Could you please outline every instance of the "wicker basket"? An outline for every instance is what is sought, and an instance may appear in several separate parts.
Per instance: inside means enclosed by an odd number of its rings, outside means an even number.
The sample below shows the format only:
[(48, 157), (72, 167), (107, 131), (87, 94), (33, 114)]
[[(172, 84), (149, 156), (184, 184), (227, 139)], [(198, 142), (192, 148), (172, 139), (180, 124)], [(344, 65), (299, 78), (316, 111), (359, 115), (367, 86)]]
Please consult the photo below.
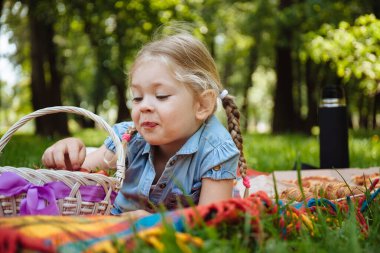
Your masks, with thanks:
[[(112, 206), (113, 199), (120, 188), (124, 179), (125, 161), (124, 150), (120, 141), (111, 127), (100, 117), (84, 109), (70, 106), (58, 106), (38, 110), (22, 118), (9, 129), (2, 137), (0, 141), (0, 153), (16, 130), (25, 124), (30, 120), (44, 115), (64, 112), (77, 114), (89, 117), (97, 123), (108, 132), (115, 144), (117, 157), (116, 173), (112, 178), (101, 174), (62, 170), (21, 168), (17, 168), (9, 166), (0, 167), (0, 178), (2, 178), (3, 187), (0, 182), (0, 188), (4, 188), (7, 193), (0, 193), (0, 216), (16, 216), (22, 214), (44, 214), (67, 215), (108, 215)], [(10, 180), (16, 178), (25, 189), (20, 191), (15, 190), (23, 187)], [(49, 195), (51, 199), (57, 200), (49, 202), (45, 195)], [(57, 194), (57, 189), (62, 189), (66, 190)], [(51, 185), (59, 186), (55, 188)], [(14, 191), (12, 195), (8, 193)], [(51, 197), (52, 191), (54, 195)]]

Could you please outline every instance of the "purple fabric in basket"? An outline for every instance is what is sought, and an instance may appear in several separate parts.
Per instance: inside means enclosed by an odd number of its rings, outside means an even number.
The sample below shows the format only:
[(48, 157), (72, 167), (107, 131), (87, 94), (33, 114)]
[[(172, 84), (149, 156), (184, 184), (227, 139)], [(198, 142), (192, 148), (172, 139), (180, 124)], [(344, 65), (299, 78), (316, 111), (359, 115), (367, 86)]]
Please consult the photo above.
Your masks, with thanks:
[[(71, 189), (62, 182), (49, 182), (42, 186), (37, 186), (29, 182), (15, 173), (11, 172), (5, 172), (0, 175), (0, 194), (9, 197), (23, 193), (26, 193), (26, 198), (21, 201), (20, 208), (20, 215), (59, 215), (59, 210), (55, 199), (61, 199), (70, 195)], [(79, 189), (83, 201), (96, 202), (103, 200), (106, 195), (102, 186), (85, 186), (81, 185)], [(116, 196), (116, 192), (111, 192), (111, 202), (113, 202)]]

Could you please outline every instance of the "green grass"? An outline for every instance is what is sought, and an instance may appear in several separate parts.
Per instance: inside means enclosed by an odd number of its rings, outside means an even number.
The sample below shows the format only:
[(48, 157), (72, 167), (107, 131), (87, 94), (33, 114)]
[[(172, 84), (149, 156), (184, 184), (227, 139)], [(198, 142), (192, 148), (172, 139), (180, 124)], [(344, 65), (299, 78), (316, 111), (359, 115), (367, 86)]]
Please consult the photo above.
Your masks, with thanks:
[[(249, 167), (261, 171), (270, 172), (276, 170), (291, 170), (296, 161), (319, 167), (319, 148), (318, 137), (295, 134), (278, 135), (260, 134), (244, 135), (244, 151)], [(22, 134), (15, 134), (11, 139), (4, 149), (0, 159), (0, 165), (23, 166), (28, 167), (41, 165), (40, 160), (44, 150), (50, 145), (55, 142), (58, 138), (42, 138), (34, 135)], [(357, 132), (355, 133), (351, 132), (349, 141), (350, 155), (350, 167), (361, 168), (380, 166), (380, 137), (373, 133)], [(74, 133), (73, 136), (82, 138), (87, 146), (98, 146), (102, 144), (107, 134), (101, 130), (86, 129)]]
[[(317, 136), (308, 136), (297, 134), (276, 135), (262, 134), (244, 135), (244, 150), (248, 165), (257, 170), (270, 172), (276, 170), (289, 170), (293, 169), (295, 162), (309, 164), (319, 168), (319, 142)], [(355, 168), (364, 168), (380, 166), (380, 143), (379, 136), (373, 133), (366, 133), (361, 132), (357, 133), (351, 132), (349, 139), (349, 145), (350, 167)]]
[[(263, 215), (259, 217), (263, 229), (262, 240), (258, 241), (247, 221), (258, 217), (244, 217), (241, 222), (228, 223), (213, 227), (202, 226), (190, 229), (186, 232), (204, 239), (204, 245), (200, 248), (189, 245), (192, 252), (218, 253), (223, 252), (238, 252), (242, 253), (255, 252), (279, 252), (283, 253), (290, 252), (348, 252), (352, 253), (371, 252), (377, 252), (380, 247), (380, 208), (378, 196), (376, 201), (364, 215), (370, 227), (368, 237), (361, 234), (354, 215), (339, 214), (336, 218), (338, 224), (332, 225), (327, 222), (328, 215), (324, 213), (317, 213), (318, 221), (314, 222), (315, 231), (313, 235), (304, 227), (297, 233), (291, 233), (284, 240), (278, 225), (278, 215)], [(295, 161), (306, 163), (318, 166), (319, 162), (319, 149), (317, 137), (309, 137), (295, 134), (287, 135), (277, 135), (253, 134), (244, 136), (244, 145), (246, 157), (250, 167), (261, 171), (288, 170), (293, 168)], [(9, 165), (17, 167), (41, 167), (40, 159), (43, 152), (46, 148), (57, 140), (24, 134), (16, 134), (6, 146), (0, 159), (0, 166)], [(350, 133), (350, 147), (351, 167), (363, 167), (380, 166), (380, 137), (372, 133), (358, 133)], [(82, 130), (73, 135), (82, 138), (88, 146), (98, 146), (102, 144), (106, 134), (99, 130)], [(176, 242), (173, 230), (169, 230), (161, 239), (165, 246), (164, 252), (182, 252)], [(140, 240), (133, 252), (159, 252), (145, 242)], [(124, 245), (118, 245), (118, 252), (126, 252)]]
[[(33, 168), (37, 167), (41, 167), (41, 158), (44, 150), (55, 142), (61, 138), (44, 138), (39, 136), (28, 134), (17, 134), (17, 133), (12, 136), (10, 140), (3, 150), (0, 159), (0, 166), (26, 167)], [(103, 142), (107, 135), (104, 131), (100, 130), (87, 129), (76, 132), (72, 136), (80, 138), (84, 141), (87, 146), (100, 146)]]

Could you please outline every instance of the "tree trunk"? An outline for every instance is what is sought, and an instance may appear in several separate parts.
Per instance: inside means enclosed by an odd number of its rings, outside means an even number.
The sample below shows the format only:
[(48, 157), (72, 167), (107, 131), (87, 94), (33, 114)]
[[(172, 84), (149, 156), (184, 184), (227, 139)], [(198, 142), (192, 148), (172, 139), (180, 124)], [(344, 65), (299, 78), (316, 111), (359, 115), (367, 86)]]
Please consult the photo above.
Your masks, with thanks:
[[(124, 81), (124, 79), (122, 79), (115, 83), (114, 84), (117, 89), (118, 112), (118, 113), (116, 122), (119, 122), (132, 119), (131, 118), (131, 115), (126, 102), (127, 101), (126, 94), (126, 89)], [(124, 76), (122, 75), (121, 75), (122, 77)]]
[(372, 123), (373, 129), (375, 129), (380, 126), (380, 122), (377, 122), (377, 113), (380, 112), (380, 91), (379, 91), (375, 94), (374, 99), (373, 113), (372, 120), (373, 121)]
[[(62, 105), (61, 100), (61, 78), (57, 68), (56, 55), (56, 48), (53, 39), (54, 33), (53, 26), (53, 22), (49, 21), (51, 19), (42, 19), (37, 12), (37, 4), (33, 3), (29, 3), (29, 12), (28, 14), (30, 30), (31, 56), (31, 82), (32, 104), (34, 111), (45, 107)], [(63, 114), (52, 114), (52, 115), (36, 118), (36, 133), (43, 136), (62, 135), (68, 135), (69, 133), (67, 123), (67, 115)]]
[(304, 85), (307, 86), (308, 83), (304, 84), (305, 77), (305, 67), (301, 60), (296, 58), (292, 61), (293, 63), (292, 68), (294, 69), (293, 74), (293, 81), (294, 85), (292, 95), (293, 95), (294, 111), (294, 115), (293, 130), (301, 133), (310, 134), (310, 128), (307, 123), (307, 114), (305, 115), (302, 109), (305, 105), (305, 95), (308, 102), (307, 97), (308, 94), (303, 92)]
[[(91, 23), (91, 17), (84, 12), (85, 7), (80, 5), (76, 6), (80, 12), (85, 24), (85, 31), (89, 37), (91, 45), (97, 53), (97, 70), (99, 78), (97, 80), (102, 87), (98, 86), (96, 89), (99, 93), (108, 84), (115, 87), (117, 92), (116, 98), (118, 106), (118, 110), (116, 122), (119, 122), (132, 119), (126, 103), (126, 94), (125, 75), (122, 69), (120, 72), (120, 67), (123, 68), (127, 49), (122, 48), (122, 40), (125, 40), (125, 30), (119, 31), (120, 27), (115, 34), (117, 39), (118, 51), (118, 67), (116, 70), (104, 65), (103, 62), (108, 59), (109, 55), (105, 52), (110, 49), (103, 47), (99, 42), (103, 38), (101, 33), (99, 37), (99, 32), (96, 26)], [(94, 106), (96, 112), (98, 106), (105, 97), (103, 93), (94, 94)]]
[(115, 75), (113, 84), (114, 84), (117, 90), (118, 109), (117, 122), (119, 122), (127, 120), (131, 120), (131, 115), (129, 110), (127, 106), (127, 98), (126, 96), (127, 88), (124, 71), (125, 63), (127, 58), (127, 54), (130, 48), (126, 47), (123, 41), (126, 40), (125, 35), (125, 30), (129, 28), (120, 26), (120, 28), (116, 30), (117, 39), (117, 43), (119, 51), (118, 58), (118, 65), (123, 69), (117, 69)]
[(256, 67), (256, 62), (258, 57), (257, 52), (257, 48), (256, 46), (252, 46), (250, 50), (249, 56), (248, 59), (248, 65), (246, 75), (246, 79), (244, 83), (243, 94), (243, 102), (241, 110), (242, 117), (241, 118), (243, 119), (242, 124), (242, 132), (246, 132), (247, 128), (248, 128), (249, 116), (248, 109), (249, 97), (249, 89), (252, 85), (252, 74), (254, 70)]
[(277, 85), (275, 90), (274, 101), (274, 114), (273, 118), (272, 129), (274, 133), (289, 132), (294, 130), (294, 122), (296, 118), (294, 111), (294, 105), (292, 92), (293, 84), (292, 67), (291, 52), (290, 48), (286, 47), (281, 47), (277, 46), (276, 51), (277, 58), (275, 67), (277, 75)]
[[(76, 115), (76, 114), (72, 116), (76, 123), (77, 122), (81, 128), (93, 128), (95, 127), (95, 123), (93, 120), (86, 117), (80, 116), (82, 115)], [(75, 92), (72, 93), (72, 98), (74, 102), (74, 106), (80, 107), (82, 100), (80, 96)], [(97, 112), (93, 112), (96, 114), (97, 114)]]
[(362, 93), (359, 98), (359, 106), (358, 104), (359, 112), (359, 127), (361, 128), (368, 129), (368, 113), (367, 100), (367, 96)]
[[(275, 49), (276, 59), (275, 68), (277, 76), (277, 83), (274, 96), (274, 110), (273, 115), (272, 130), (274, 133), (289, 132), (294, 130), (295, 120), (296, 120), (293, 97), (293, 70), (291, 52), (290, 43), (291, 45), (292, 35), (291, 30), (278, 21), (279, 32), (278, 33), (279, 40)], [(292, 4), (292, 0), (281, 0), (279, 4), (279, 10), (281, 11)]]
[(307, 100), (308, 112), (306, 120), (306, 126), (309, 130), (314, 126), (318, 124), (317, 122), (318, 116), (318, 104), (319, 98), (314, 95), (318, 94), (317, 89), (318, 85), (317, 84), (317, 76), (316, 65), (309, 59), (306, 63), (306, 74), (307, 96)]
[[(3, 0), (0, 0), (0, 18), (2, 15), (2, 13), (4, 2)], [(0, 27), (1, 29), (1, 24), (3, 23), (0, 23)]]
[(223, 67), (223, 71), (221, 77), (221, 82), (225, 87), (228, 82), (228, 78), (232, 75), (233, 71), (233, 61), (229, 59), (228, 58), (225, 62)]
[(376, 0), (378, 1), (372, 1), (373, 12), (377, 18), (378, 20), (380, 17), (380, 1)]

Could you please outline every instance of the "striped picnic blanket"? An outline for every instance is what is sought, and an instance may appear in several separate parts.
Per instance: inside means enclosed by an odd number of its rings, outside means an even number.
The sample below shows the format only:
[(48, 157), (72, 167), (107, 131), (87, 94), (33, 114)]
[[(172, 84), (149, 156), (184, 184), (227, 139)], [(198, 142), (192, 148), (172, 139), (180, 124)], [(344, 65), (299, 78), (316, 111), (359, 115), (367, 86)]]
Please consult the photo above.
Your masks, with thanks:
[[(171, 224), (176, 232), (182, 232), (188, 228), (192, 229), (200, 225), (213, 227), (224, 226), (246, 226), (247, 216), (256, 218), (250, 220), (250, 226), (251, 234), (255, 240), (264, 238), (265, 233), (260, 219), (269, 215), (274, 215), (274, 222), (278, 224), (279, 229), (285, 239), (289, 233), (298, 233), (304, 225), (311, 233), (315, 233), (312, 219), (317, 211), (323, 212), (329, 217), (333, 218), (342, 212), (349, 212), (349, 205), (355, 200), (356, 218), (364, 235), (368, 232), (369, 227), (363, 214), (371, 203), (378, 205), (374, 200), (380, 193), (379, 188), (368, 196), (363, 196), (358, 199), (347, 197), (346, 201), (340, 202), (332, 201), (322, 198), (312, 198), (306, 201), (293, 203), (285, 206), (281, 203), (273, 200), (264, 192), (257, 192), (244, 199), (232, 198), (224, 201), (191, 207), (176, 211), (153, 214), (134, 221), (125, 216), (25, 216), (6, 218), (0, 218), (0, 253), (27, 252), (114, 252), (124, 249), (133, 250), (133, 240), (134, 236), (151, 230), (164, 228), (167, 224)], [(368, 191), (371, 192), (380, 179), (375, 179)], [(156, 237), (155, 245), (161, 244)]]
[[(130, 218), (119, 216), (28, 216), (5, 218), (0, 218), (0, 252), (4, 253), (23, 252), (25, 251), (48, 252), (116, 252), (117, 247), (129, 247), (128, 242), (133, 236), (135, 232), (162, 225), (162, 214), (153, 214), (131, 222)], [(181, 226), (181, 218), (173, 213), (166, 213), (165, 217), (171, 218), (172, 224)], [(181, 230), (178, 226), (176, 229)]]

